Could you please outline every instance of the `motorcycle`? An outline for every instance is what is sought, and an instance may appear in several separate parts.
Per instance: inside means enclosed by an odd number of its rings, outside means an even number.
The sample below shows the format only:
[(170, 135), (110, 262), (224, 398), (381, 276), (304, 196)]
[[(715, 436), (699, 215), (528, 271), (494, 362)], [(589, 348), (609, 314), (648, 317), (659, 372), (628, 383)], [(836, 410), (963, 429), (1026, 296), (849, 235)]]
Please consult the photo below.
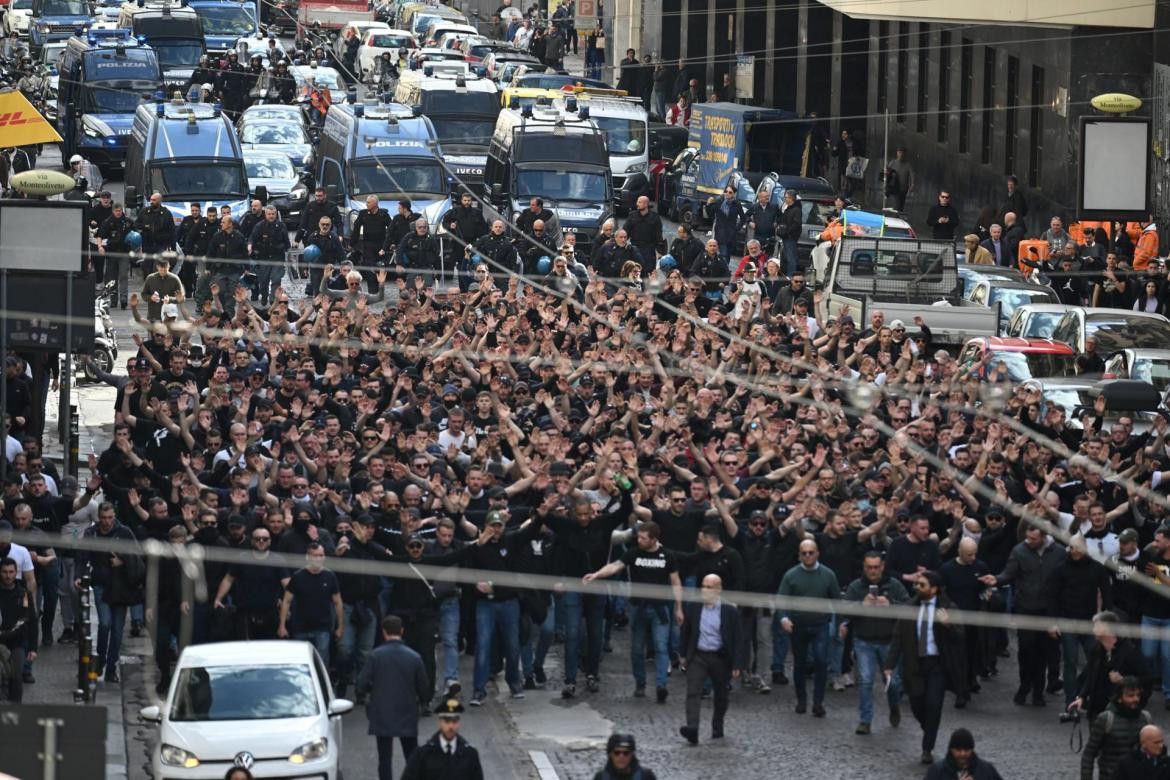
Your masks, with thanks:
[(107, 373), (112, 372), (118, 353), (116, 332), (113, 327), (109, 313), (110, 305), (116, 293), (116, 282), (112, 281), (104, 285), (100, 294), (95, 297), (94, 318), (94, 346), (89, 358), (81, 362), (85, 378), (92, 382), (100, 381), (95, 368)]

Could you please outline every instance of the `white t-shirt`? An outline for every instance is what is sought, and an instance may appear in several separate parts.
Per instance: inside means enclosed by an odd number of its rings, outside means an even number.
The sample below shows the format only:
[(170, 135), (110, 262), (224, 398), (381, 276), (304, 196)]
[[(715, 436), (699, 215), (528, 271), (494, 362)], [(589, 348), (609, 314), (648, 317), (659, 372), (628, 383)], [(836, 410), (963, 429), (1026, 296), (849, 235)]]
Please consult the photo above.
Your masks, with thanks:
[(33, 571), (33, 561), (27, 548), (14, 542), (10, 544), (10, 549), (7, 556), (13, 559), (17, 565), (18, 572), (22, 574)]

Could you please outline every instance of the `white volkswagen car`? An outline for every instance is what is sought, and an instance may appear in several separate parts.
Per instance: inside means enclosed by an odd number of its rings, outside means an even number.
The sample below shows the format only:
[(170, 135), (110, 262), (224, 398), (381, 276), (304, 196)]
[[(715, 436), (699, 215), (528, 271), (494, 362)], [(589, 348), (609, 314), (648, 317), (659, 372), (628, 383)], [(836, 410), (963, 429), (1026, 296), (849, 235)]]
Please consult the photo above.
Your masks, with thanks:
[(334, 697), (325, 667), (310, 643), (293, 641), (250, 641), (205, 644), (187, 647), (178, 661), (164, 706), (148, 706), (139, 711), (142, 720), (159, 724), (158, 742), (152, 753), (153, 776), (156, 780), (219, 779), (234, 765), (248, 768), (256, 778), (318, 778), (322, 780), (339, 780), (342, 746), (342, 715), (353, 709), (352, 701)]

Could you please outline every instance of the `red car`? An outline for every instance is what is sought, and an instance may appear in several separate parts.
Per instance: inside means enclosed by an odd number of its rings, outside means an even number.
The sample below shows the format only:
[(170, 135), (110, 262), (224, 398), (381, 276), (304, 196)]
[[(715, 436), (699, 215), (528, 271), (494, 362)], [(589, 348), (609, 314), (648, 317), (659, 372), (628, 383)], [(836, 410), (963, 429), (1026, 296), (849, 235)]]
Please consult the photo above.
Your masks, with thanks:
[(1067, 344), (1049, 339), (1002, 337), (976, 337), (968, 340), (960, 352), (958, 361), (962, 369), (962, 376), (975, 376), (985, 381), (993, 381), (1001, 364), (1006, 366), (1008, 380), (1020, 382), (1035, 378), (1071, 375), (1075, 373), (1076, 351)]

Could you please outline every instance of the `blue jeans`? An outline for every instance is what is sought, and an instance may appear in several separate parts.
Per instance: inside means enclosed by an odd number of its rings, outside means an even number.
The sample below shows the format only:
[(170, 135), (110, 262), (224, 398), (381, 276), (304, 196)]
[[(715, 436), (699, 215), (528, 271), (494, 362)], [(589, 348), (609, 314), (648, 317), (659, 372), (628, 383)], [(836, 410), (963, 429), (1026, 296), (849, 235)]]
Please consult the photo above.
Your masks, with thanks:
[(582, 638), (582, 618), (585, 624), (585, 671), (587, 675), (597, 675), (603, 643), (603, 634), (606, 597), (599, 595), (564, 592), (562, 602), (565, 613), (565, 660), (564, 681), (565, 685), (575, 685), (580, 661)]
[(107, 670), (116, 669), (120, 656), (120, 649), (126, 618), (127, 610), (126, 606), (112, 606), (105, 602), (105, 586), (93, 585), (94, 599), (97, 608), (99, 624), (97, 646), (97, 655), (104, 660), (104, 665)]
[(668, 604), (633, 604), (630, 624), (632, 629), (630, 655), (634, 679), (637, 687), (644, 687), (646, 682), (645, 645), (647, 632), (649, 632), (653, 646), (655, 659), (655, 680), (656, 688), (666, 688), (669, 665), (668, 643), (671, 621), (671, 609)]
[(827, 674), (831, 677), (836, 677), (842, 674), (843, 659), (846, 641), (840, 638), (839, 629), (840, 622), (844, 620), (842, 616), (834, 616), (831, 625), (827, 655)]
[(814, 679), (813, 700), (816, 705), (823, 702), (827, 679), (827, 661), (830, 626), (832, 621), (817, 625), (807, 625), (795, 624), (791, 636), (792, 649), (794, 658), (794, 670), (793, 679), (797, 700), (807, 701), (806, 679), (811, 652), (811, 662)]
[(718, 255), (726, 261), (730, 267), (730, 262), (732, 251), (732, 244), (728, 243), (718, 243)]
[[(1142, 652), (1146, 660), (1151, 678), (1156, 678), (1159, 673), (1162, 681), (1162, 692), (1165, 697), (1170, 698), (1170, 642), (1153, 638), (1143, 637), (1141, 641)], [(1161, 619), (1143, 616), (1141, 623), (1144, 626), (1151, 626), (1157, 628), (1163, 628), (1170, 627), (1170, 619)], [(1069, 685), (1067, 679), (1065, 684)]]
[(284, 274), (283, 258), (257, 259), (256, 275), (257, 297), (262, 303), (266, 303), (273, 299), (276, 287), (280, 285)]
[(514, 598), (502, 601), (480, 599), (476, 605), (476, 649), (473, 686), (476, 693), (485, 691), (491, 668), (493, 637), (498, 629), (500, 644), (505, 658), (505, 678), (511, 689), (516, 690), (522, 686), (519, 670), (519, 633), (520, 609), (518, 600)]
[(315, 647), (325, 666), (328, 667), (330, 660), (330, 639), (331, 635), (329, 631), (299, 631), (292, 634), (293, 639), (309, 642)]
[(771, 624), (772, 644), (772, 651), (771, 672), (783, 672), (791, 642), (790, 637), (783, 629), (781, 625), (781, 614), (774, 611)]
[(527, 639), (520, 648), (520, 656), (521, 666), (524, 677), (532, 676), (537, 668), (543, 669), (544, 662), (552, 642), (555, 623), (555, 614), (551, 600), (544, 621), (540, 625), (532, 624)]
[(792, 275), (797, 271), (798, 261), (798, 239), (784, 238), (782, 241), (782, 247), (785, 264), (785, 271), (788, 276)]
[(377, 625), (377, 614), (370, 610), (372, 617), (364, 626), (359, 627), (353, 620), (354, 606), (345, 602), (343, 609), (345, 629), (338, 645), (337, 673), (339, 680), (347, 683), (356, 680), (362, 671), (367, 657), (374, 647)]
[(443, 669), (443, 678), (445, 683), (458, 680), (459, 674), (459, 651), (458, 646), (460, 622), (460, 599), (456, 596), (442, 599), (439, 603), (439, 634), (442, 647)]
[(1087, 661), (1087, 654), (1093, 646), (1095, 640), (1091, 635), (1067, 633), (1062, 633), (1060, 640), (1061, 644), (1065, 700), (1066, 709), (1076, 697), (1077, 693), (1078, 655), (1082, 650)]
[[(883, 680), (882, 671), (889, 655), (890, 647), (889, 643), (875, 643), (854, 638), (853, 645), (856, 661), (857, 683), (859, 691), (859, 721), (868, 724), (872, 723), (874, 712), (874, 704), (873, 687), (875, 680)], [(897, 707), (902, 693), (901, 666), (893, 670), (889, 687), (886, 693), (888, 704), (891, 710)]]

